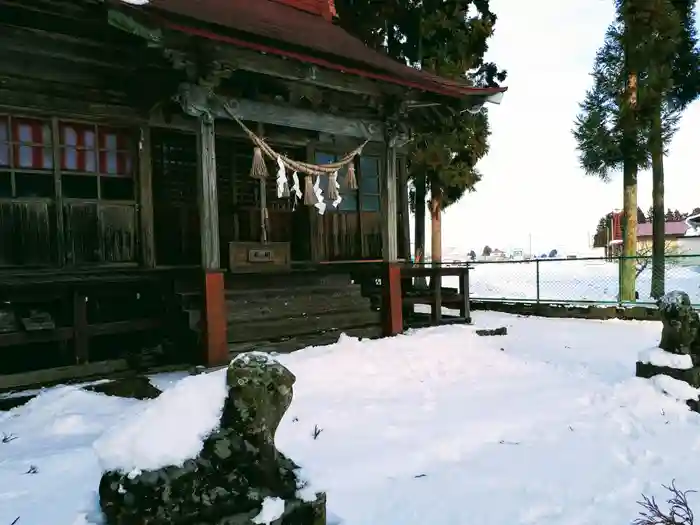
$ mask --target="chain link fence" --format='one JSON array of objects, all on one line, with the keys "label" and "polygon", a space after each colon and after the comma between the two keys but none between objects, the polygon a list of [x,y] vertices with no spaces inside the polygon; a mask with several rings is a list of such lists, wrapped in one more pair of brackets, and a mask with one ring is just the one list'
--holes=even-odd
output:
[{"label": "chain link fence", "polygon": [[[619,304],[620,274],[623,258],[580,258],[576,259],[550,259],[483,261],[469,262],[470,297],[474,300],[491,300],[523,302]],[[665,291],[681,290],[689,294],[693,304],[700,305],[700,255],[666,255],[665,260]],[[637,304],[652,304],[651,287],[652,257],[635,257],[634,261],[636,277]],[[458,284],[456,278],[444,277],[442,281],[443,286],[456,288]],[[442,265],[462,265],[467,264],[462,262]]]}]

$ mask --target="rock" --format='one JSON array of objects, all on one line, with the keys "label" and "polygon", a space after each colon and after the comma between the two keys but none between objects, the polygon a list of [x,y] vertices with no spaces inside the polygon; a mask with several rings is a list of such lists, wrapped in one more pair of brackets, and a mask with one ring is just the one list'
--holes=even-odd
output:
[{"label": "rock", "polygon": [[84,388],[87,390],[112,396],[142,400],[150,399],[154,399],[160,395],[161,391],[151,383],[147,377],[141,376],[129,376],[103,383],[88,386]]},{"label": "rock", "polygon": [[298,475],[298,466],[275,448],[274,439],[279,423],[292,401],[295,375],[267,354],[249,353],[238,356],[229,366],[226,377],[228,391],[219,426],[204,442],[202,450],[196,458],[189,459],[180,466],[169,466],[155,471],[107,472],[102,476],[99,488],[100,504],[107,525],[147,524],[152,525],[173,525],[202,523],[224,525],[250,525],[259,513],[266,498],[281,498],[285,502],[284,513],[273,525],[325,525],[325,495],[317,494],[314,502],[303,501],[297,494],[305,485]]},{"label": "rock", "polygon": [[700,341],[698,341],[698,333],[700,329],[700,317],[693,307],[689,297],[684,291],[671,291],[659,300],[659,310],[663,326],[661,341],[658,347],[671,353],[696,355],[700,354]]},{"label": "rock", "polygon": [[648,363],[638,362],[636,364],[636,376],[643,378],[651,378],[657,375],[665,375],[684,382],[695,388],[700,388],[700,367],[695,367],[688,369],[680,369],[664,366],[660,366]]},{"label": "rock", "polygon": [[[660,352],[666,352],[677,355],[675,359],[666,359],[673,356],[666,354],[667,358],[661,359],[656,358],[651,362],[637,361],[636,366],[636,377],[649,378],[661,375],[665,375],[677,380],[682,381],[695,388],[700,388],[700,317],[693,307],[687,293],[680,291],[671,291],[658,301],[659,314],[663,325],[661,339],[659,344]],[[700,411],[700,402],[690,399],[687,403],[691,410]],[[678,355],[689,355],[690,359],[681,366],[678,362]]]},{"label": "rock", "polygon": [[506,326],[494,329],[478,329],[475,331],[478,336],[504,336],[508,334]]}]

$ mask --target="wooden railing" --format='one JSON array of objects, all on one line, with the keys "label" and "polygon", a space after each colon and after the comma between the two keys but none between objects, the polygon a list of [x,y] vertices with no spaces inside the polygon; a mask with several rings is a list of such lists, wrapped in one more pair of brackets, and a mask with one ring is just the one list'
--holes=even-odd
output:
[{"label": "wooden railing", "polygon": [[[404,325],[408,327],[431,326],[459,323],[471,324],[471,313],[469,291],[469,276],[470,267],[466,265],[432,265],[404,265],[400,266],[402,288],[401,292],[404,316]],[[446,288],[441,285],[443,277],[458,277],[458,289]],[[424,320],[420,312],[415,312],[415,305],[430,305],[429,320]],[[443,308],[457,311],[459,315],[445,314]],[[426,288],[420,284],[427,278],[429,283]]]},{"label": "wooden railing", "polygon": [[[470,267],[467,263],[429,264],[414,264],[401,261],[390,263],[379,261],[362,261],[349,263],[337,263],[316,266],[317,271],[330,272],[350,273],[355,281],[361,284],[365,295],[371,298],[375,307],[383,311],[384,335],[394,335],[408,328],[413,328],[463,323],[471,324],[471,314],[469,290]],[[458,284],[457,288],[442,287],[444,277],[456,277]],[[415,311],[415,306],[425,305],[430,307],[430,314]],[[450,312],[444,312],[443,309],[454,310],[454,314]],[[425,286],[420,284],[429,280],[429,285]]]}]

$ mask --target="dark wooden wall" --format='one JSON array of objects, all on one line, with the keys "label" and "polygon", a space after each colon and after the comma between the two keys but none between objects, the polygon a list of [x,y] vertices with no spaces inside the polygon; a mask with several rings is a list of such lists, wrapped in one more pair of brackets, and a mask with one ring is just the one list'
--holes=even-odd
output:
[{"label": "dark wooden wall", "polygon": [[[157,50],[147,48],[141,40],[107,25],[107,8],[103,0],[0,0],[0,116],[43,118],[56,132],[62,122],[117,127],[131,134],[132,162],[137,166],[139,128],[147,119],[148,110],[175,84],[178,75]],[[14,182],[18,172],[11,166],[0,166],[0,266],[74,266],[113,264],[136,264],[140,261],[139,186],[135,170],[133,195],[119,201],[68,193],[70,177],[59,168],[60,147],[54,147],[56,163],[43,174],[49,192],[38,196],[17,195]],[[338,211],[331,208],[321,217],[312,208],[276,198],[275,166],[270,163],[268,184],[269,240],[292,242],[292,259],[304,261],[375,259],[381,257],[381,214],[376,206],[364,207],[361,195],[354,196],[355,210],[347,207],[349,200]],[[155,252],[158,265],[197,265],[200,261],[198,212],[196,202],[196,151],[194,135],[159,128],[153,130],[152,145]],[[228,260],[228,242],[235,240],[257,240],[261,237],[257,183],[247,177],[253,155],[250,141],[220,137],[217,141],[219,208],[222,261]],[[274,145],[294,158],[313,160],[314,151],[329,151],[328,147],[316,144],[314,148]],[[381,164],[381,153],[371,151],[368,155]],[[335,146],[334,155],[344,153],[350,148]],[[362,184],[362,162],[358,162],[357,175]]]},{"label": "dark wooden wall", "polygon": [[[153,52],[146,50],[142,42],[108,26],[105,2],[90,0],[34,0],[23,2],[0,0],[0,127],[13,131],[12,119],[35,118],[49,127],[51,138],[44,144],[53,156],[53,162],[42,166],[19,166],[17,162],[3,162],[3,128],[0,132],[0,266],[71,266],[134,263],[138,261],[137,181],[135,169],[131,170],[132,189],[119,195],[109,195],[108,182],[99,169],[66,169],[61,159],[66,149],[62,126],[117,126],[128,138],[132,164],[137,166],[138,126],[143,110],[140,104],[148,105],[150,91],[172,77],[171,68]],[[15,145],[4,143],[6,152],[19,148],[18,137],[14,136]],[[99,146],[87,154],[99,155]],[[28,189],[23,191],[19,182],[26,183]]]}]

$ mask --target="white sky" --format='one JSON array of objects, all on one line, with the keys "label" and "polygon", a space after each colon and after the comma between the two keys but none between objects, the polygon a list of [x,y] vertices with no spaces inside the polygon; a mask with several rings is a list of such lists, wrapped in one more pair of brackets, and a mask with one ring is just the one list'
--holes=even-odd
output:
[{"label": "white sky", "polygon": [[[590,84],[589,74],[595,53],[613,16],[612,0],[537,0],[533,3],[520,0],[491,0],[491,8],[498,16],[495,35],[490,46],[489,58],[508,71],[509,90],[500,106],[490,105],[490,121],[492,126],[491,153],[477,165],[484,175],[475,193],[468,195],[446,212],[443,224],[443,245],[446,250],[466,251],[473,249],[479,253],[485,244],[503,249],[522,248],[527,250],[531,234],[534,252],[543,252],[555,248],[562,252],[586,251],[599,218],[612,209],[622,207],[622,175],[607,184],[586,176],[578,166],[575,144],[571,131],[578,106]],[[665,162],[666,184],[666,207],[688,212],[700,204],[700,142],[696,139],[700,126],[700,103],[696,102],[686,113]],[[641,173],[639,179],[639,204],[645,211],[651,204],[651,173]],[[429,250],[430,238],[427,228],[427,244]]]}]

